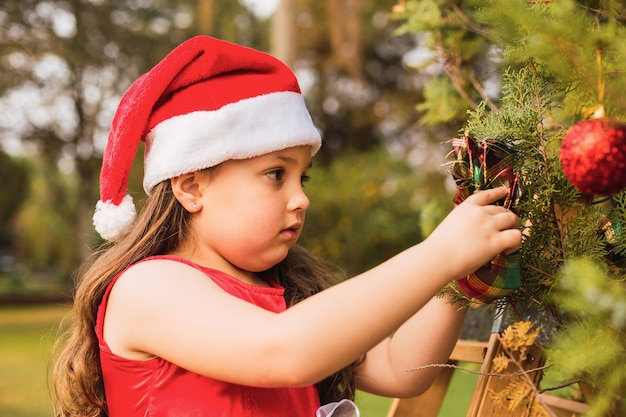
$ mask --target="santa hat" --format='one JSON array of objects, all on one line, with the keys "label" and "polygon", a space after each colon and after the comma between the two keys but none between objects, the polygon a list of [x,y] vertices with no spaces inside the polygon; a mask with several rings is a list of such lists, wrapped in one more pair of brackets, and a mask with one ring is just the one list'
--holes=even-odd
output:
[{"label": "santa hat", "polygon": [[294,74],[286,65],[268,54],[207,36],[199,36],[182,43],[152,69],[134,82],[123,96],[115,113],[104,154],[100,178],[100,196],[93,219],[96,230],[105,240],[113,239],[122,234],[136,218],[135,206],[126,191],[132,163],[141,140],[145,142],[143,187],[147,194],[160,182],[186,173],[214,166],[226,160],[249,158],[295,146],[310,145],[314,155],[322,145],[319,133],[313,124]]}]

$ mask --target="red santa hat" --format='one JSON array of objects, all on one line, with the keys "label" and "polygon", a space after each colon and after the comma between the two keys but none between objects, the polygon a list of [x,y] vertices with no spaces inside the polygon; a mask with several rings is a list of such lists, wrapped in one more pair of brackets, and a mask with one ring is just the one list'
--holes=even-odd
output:
[{"label": "red santa hat", "polygon": [[126,194],[129,174],[140,140],[145,142],[143,187],[147,194],[160,182],[186,173],[214,166],[226,160],[249,158],[295,146],[310,145],[314,155],[321,146],[320,134],[313,124],[294,74],[285,64],[268,54],[207,36],[197,36],[179,45],[152,69],[134,82],[123,96],[115,113],[104,154],[100,178],[100,196],[93,219],[96,229],[103,238],[110,240],[122,234],[135,219],[136,213],[132,198]]}]

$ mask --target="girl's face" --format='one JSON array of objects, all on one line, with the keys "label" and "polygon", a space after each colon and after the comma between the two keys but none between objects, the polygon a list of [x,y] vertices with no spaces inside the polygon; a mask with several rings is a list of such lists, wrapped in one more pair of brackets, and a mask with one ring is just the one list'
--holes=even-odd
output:
[{"label": "girl's face", "polygon": [[237,275],[242,272],[258,272],[268,269],[285,258],[288,251],[298,240],[305,220],[305,212],[309,205],[309,200],[303,191],[303,184],[308,178],[307,174],[311,166],[311,146],[298,146],[248,159],[227,161],[221,164],[209,175],[199,181],[200,198],[198,202],[201,209],[193,218],[192,223],[198,242],[197,249],[204,265]]}]

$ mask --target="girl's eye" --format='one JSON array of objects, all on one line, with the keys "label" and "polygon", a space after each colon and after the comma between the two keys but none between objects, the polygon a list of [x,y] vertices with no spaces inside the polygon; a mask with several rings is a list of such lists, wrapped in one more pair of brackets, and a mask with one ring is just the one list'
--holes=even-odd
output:
[{"label": "girl's eye", "polygon": [[285,170],[283,169],[276,169],[274,170],[268,171],[266,174],[271,180],[276,181],[282,181],[284,178]]},{"label": "girl's eye", "polygon": [[308,175],[305,174],[301,176],[301,184],[303,185],[311,180],[311,177]]}]

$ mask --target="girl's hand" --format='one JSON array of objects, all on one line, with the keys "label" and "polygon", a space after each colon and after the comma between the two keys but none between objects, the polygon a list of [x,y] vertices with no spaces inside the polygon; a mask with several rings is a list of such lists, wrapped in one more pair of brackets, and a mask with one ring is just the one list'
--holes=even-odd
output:
[{"label": "girl's hand", "polygon": [[484,190],[469,197],[454,209],[424,242],[433,247],[435,253],[442,257],[443,264],[452,269],[453,280],[473,272],[500,253],[510,254],[520,248],[522,237],[520,230],[520,220],[513,212],[500,206],[493,205],[493,203],[506,196],[508,192],[506,187]]}]

